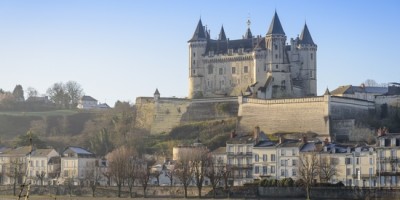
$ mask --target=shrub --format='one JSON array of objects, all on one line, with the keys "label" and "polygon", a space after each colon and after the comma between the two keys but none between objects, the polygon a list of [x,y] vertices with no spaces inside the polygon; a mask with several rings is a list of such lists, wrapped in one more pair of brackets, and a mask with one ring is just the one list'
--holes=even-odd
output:
[{"label": "shrub", "polygon": [[294,185],[294,180],[292,178],[288,178],[286,181],[286,187],[293,187]]},{"label": "shrub", "polygon": [[301,179],[299,179],[295,181],[294,184],[296,187],[302,187],[304,185],[304,181]]}]

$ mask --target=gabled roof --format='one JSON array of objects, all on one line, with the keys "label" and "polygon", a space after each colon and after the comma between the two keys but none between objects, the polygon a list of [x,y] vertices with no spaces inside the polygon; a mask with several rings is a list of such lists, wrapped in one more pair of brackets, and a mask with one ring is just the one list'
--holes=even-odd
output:
[{"label": "gabled roof", "polygon": [[275,12],[275,13],[271,23],[268,31],[267,34],[268,35],[274,34],[285,35],[285,33],[282,26],[276,11]]},{"label": "gabled roof", "polygon": [[63,153],[63,156],[68,155],[68,157],[95,157],[95,154],[85,149],[80,147],[76,147],[70,146],[65,149]]},{"label": "gabled roof", "polygon": [[210,153],[214,154],[225,154],[226,152],[226,147],[220,147],[215,150]]},{"label": "gabled roof", "polygon": [[327,88],[324,94],[324,96],[327,95],[331,95],[331,94],[328,88]]},{"label": "gabled roof", "polygon": [[207,39],[205,31],[203,26],[202,23],[201,19],[200,19],[197,26],[192,38],[188,41],[190,42],[192,41],[205,40]]},{"label": "gabled roof", "polygon": [[24,147],[20,147],[13,149],[9,150],[5,152],[3,153],[7,155],[18,156],[23,156],[28,155],[31,150],[31,147],[29,146],[22,146]]},{"label": "gabled roof", "polygon": [[220,32],[218,40],[227,40],[226,35],[224,29],[224,28],[222,25]]},{"label": "gabled roof", "polygon": [[97,101],[97,100],[90,96],[82,96],[81,99],[83,101]]},{"label": "gabled roof", "polygon": [[300,36],[300,44],[316,45],[314,44],[316,43],[314,43],[310,33],[308,29],[307,24],[305,24]]},{"label": "gabled roof", "polygon": [[49,155],[54,149],[37,149],[32,152],[32,156],[39,157],[45,157]]}]

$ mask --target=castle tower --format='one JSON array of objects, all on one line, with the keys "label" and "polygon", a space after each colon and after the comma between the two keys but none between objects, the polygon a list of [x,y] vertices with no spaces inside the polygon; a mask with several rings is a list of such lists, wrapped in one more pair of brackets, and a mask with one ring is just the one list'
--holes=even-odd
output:
[{"label": "castle tower", "polygon": [[202,57],[205,52],[208,38],[208,34],[205,30],[200,19],[197,26],[192,38],[188,41],[189,45],[189,94],[188,98],[198,98],[203,97],[204,86],[204,82],[203,77],[205,72],[203,71],[205,70],[202,63]]},{"label": "castle tower", "polygon": [[317,96],[317,83],[316,64],[317,66],[316,57],[317,45],[314,43],[308,28],[306,23],[305,24],[300,36],[298,44],[298,48],[300,57],[300,77],[303,81],[302,82],[303,91],[305,96]]},{"label": "castle tower", "polygon": [[272,83],[271,81],[273,92],[272,90],[271,96],[266,98],[276,98],[291,97],[293,92],[289,67],[289,61],[285,52],[286,42],[286,36],[276,11],[275,13],[267,33],[265,39],[266,52],[267,54],[266,65],[268,66],[267,79],[272,76]]},{"label": "castle tower", "polygon": [[157,102],[160,98],[160,94],[158,90],[158,88],[156,88],[154,95],[154,101]]}]

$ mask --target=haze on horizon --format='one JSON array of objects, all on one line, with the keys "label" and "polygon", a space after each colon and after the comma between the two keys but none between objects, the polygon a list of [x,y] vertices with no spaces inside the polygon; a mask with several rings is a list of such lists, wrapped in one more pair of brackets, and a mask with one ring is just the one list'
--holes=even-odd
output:
[{"label": "haze on horizon", "polygon": [[196,2],[175,0],[171,1],[124,1],[89,0],[85,1],[14,0],[0,2],[0,64],[2,75],[0,82],[0,89],[11,91],[19,83],[25,88],[34,87],[42,94],[54,83],[72,80],[80,83],[86,94],[112,106],[118,100],[134,102],[137,96],[151,96],[157,87],[162,96],[186,97],[188,92],[188,50],[187,41],[191,38],[200,17],[205,25],[211,30],[211,37],[216,39],[222,24],[229,39],[240,39],[247,29],[246,20],[251,19],[251,29],[254,35],[265,35],[276,9],[288,39],[297,37],[306,21],[314,41],[318,45],[317,64],[318,95],[321,95],[327,87],[332,90],[339,86],[348,84],[359,85],[367,79],[373,79],[380,83],[399,82],[400,68],[397,63],[400,29],[398,25],[400,2],[394,0],[384,1],[319,1],[313,0],[299,3],[294,1],[258,1],[254,0],[242,2],[225,0]]}]

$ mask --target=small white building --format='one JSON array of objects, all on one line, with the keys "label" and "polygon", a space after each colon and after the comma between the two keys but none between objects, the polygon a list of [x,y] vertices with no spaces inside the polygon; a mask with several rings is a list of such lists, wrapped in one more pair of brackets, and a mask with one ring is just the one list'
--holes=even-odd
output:
[{"label": "small white building", "polygon": [[82,96],[78,103],[77,109],[78,108],[79,109],[92,109],[97,108],[98,104],[98,101],[92,97],[90,96]]},{"label": "small white building", "polygon": [[58,169],[55,166],[58,164],[53,162],[49,165],[50,161],[56,160],[58,159],[53,159],[60,156],[56,150],[52,149],[37,149],[32,152],[30,159],[30,165],[28,173],[28,177],[30,177],[32,181],[32,184],[39,185],[47,185],[48,182],[56,178]]}]

